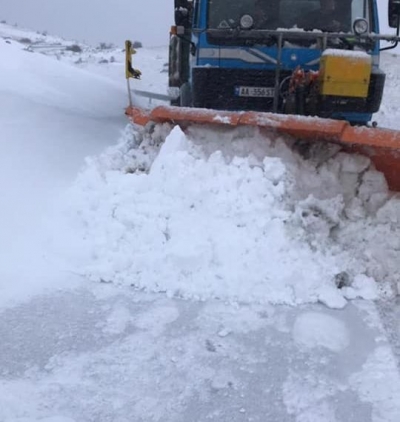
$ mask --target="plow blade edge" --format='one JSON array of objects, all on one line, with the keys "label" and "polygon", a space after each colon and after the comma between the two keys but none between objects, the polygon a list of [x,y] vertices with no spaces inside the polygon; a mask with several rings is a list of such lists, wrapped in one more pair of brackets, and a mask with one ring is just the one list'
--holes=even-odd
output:
[{"label": "plow blade edge", "polygon": [[280,134],[287,134],[297,139],[319,142],[330,142],[342,144],[346,151],[359,153],[367,156],[371,159],[378,170],[384,173],[390,190],[400,192],[400,132],[393,130],[364,127],[355,127],[344,121],[304,116],[285,115],[261,112],[235,112],[165,106],[160,106],[150,110],[144,110],[137,107],[127,107],[126,113],[134,123],[143,126],[150,122],[159,123],[170,123],[184,126],[192,123],[203,124],[237,126],[243,125],[264,128]]}]

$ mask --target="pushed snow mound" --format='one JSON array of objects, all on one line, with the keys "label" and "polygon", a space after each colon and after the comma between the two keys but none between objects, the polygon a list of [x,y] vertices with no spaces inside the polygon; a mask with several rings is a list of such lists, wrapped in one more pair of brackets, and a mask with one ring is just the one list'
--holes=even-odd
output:
[{"label": "pushed snow mound", "polygon": [[344,307],[347,298],[365,297],[371,299],[378,297],[379,291],[373,278],[378,279],[381,292],[390,292],[389,286],[399,279],[396,263],[399,247],[400,200],[389,197],[383,176],[371,168],[369,160],[360,156],[353,156],[330,150],[311,152],[312,158],[305,161],[287,139],[269,139],[255,129],[241,128],[215,131],[193,127],[185,134],[177,127],[173,128],[157,125],[152,135],[128,130],[119,146],[88,162],[87,168],[79,177],[69,199],[75,226],[80,237],[80,248],[74,242],[75,258],[79,256],[79,271],[92,280],[117,283],[155,292],[163,292],[170,296],[200,299],[217,298],[228,301],[286,304],[322,302],[331,307]]}]

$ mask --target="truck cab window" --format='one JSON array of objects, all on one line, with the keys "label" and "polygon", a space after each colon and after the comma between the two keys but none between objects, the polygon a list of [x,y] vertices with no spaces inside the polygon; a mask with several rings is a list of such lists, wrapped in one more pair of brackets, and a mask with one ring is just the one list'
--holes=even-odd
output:
[{"label": "truck cab window", "polygon": [[275,30],[281,28],[300,28],[308,30],[318,29],[333,32],[351,32],[354,19],[362,17],[370,21],[370,0],[246,0],[238,2],[229,0],[209,0],[208,27],[213,29],[234,28],[239,26],[240,19],[243,15],[248,14],[253,17],[254,21],[253,29],[268,29]]}]

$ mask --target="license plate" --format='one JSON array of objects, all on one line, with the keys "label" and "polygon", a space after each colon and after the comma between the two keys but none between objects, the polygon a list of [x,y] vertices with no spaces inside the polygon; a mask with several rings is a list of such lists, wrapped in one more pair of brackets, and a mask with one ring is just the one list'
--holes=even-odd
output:
[{"label": "license plate", "polygon": [[275,89],[270,87],[257,87],[241,86],[237,86],[239,87],[235,87],[235,94],[236,96],[245,97],[264,97],[273,98],[275,93]]}]

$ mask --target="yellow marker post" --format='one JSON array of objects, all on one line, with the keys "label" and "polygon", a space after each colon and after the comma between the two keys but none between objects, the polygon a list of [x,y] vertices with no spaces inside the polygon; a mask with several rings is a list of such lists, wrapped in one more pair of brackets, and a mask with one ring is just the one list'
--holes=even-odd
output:
[{"label": "yellow marker post", "polygon": [[125,65],[126,63],[125,69],[129,99],[129,104],[132,108],[132,99],[129,79],[132,78],[136,79],[140,79],[142,73],[138,70],[133,68],[132,63],[132,55],[136,53],[137,52],[133,49],[131,41],[127,40],[126,42],[125,40],[125,48],[126,56]]}]

